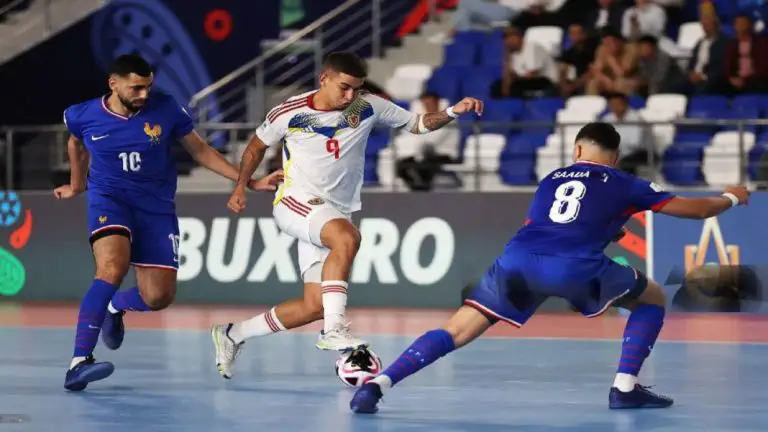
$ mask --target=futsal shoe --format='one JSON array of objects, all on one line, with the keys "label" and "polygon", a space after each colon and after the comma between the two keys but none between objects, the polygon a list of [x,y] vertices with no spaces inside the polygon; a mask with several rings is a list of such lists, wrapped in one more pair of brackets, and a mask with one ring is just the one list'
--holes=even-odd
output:
[{"label": "futsal shoe", "polygon": [[327,332],[321,331],[316,346],[317,348],[322,350],[347,351],[352,351],[369,346],[368,342],[357,338],[351,335],[349,322],[345,324],[342,324],[332,329]]},{"label": "futsal shoe", "polygon": [[73,391],[81,391],[85,389],[89,383],[105,379],[111,375],[114,371],[114,365],[109,362],[96,362],[93,356],[91,355],[67,371],[64,386],[66,390]]},{"label": "futsal shoe", "polygon": [[613,386],[609,395],[609,409],[636,409],[665,408],[669,407],[674,403],[671,398],[651,392],[648,387],[636,384],[634,389],[629,392],[623,392]]},{"label": "futsal shoe", "polygon": [[107,312],[105,319],[102,325],[101,334],[102,341],[106,347],[112,350],[117,350],[122,345],[125,334],[125,328],[123,318],[125,314],[125,311],[121,311],[115,314]]},{"label": "futsal shoe", "polygon": [[383,395],[379,384],[372,382],[368,382],[360,387],[353,397],[350,403],[350,408],[354,413],[369,414],[377,413],[378,409],[377,404],[382,399]]},{"label": "futsal shoe", "polygon": [[233,373],[233,369],[235,361],[240,352],[244,342],[236,343],[230,338],[229,332],[233,325],[232,323],[225,325],[214,325],[211,330],[211,333],[215,349],[215,355],[216,365],[220,375],[226,379],[231,379]]}]

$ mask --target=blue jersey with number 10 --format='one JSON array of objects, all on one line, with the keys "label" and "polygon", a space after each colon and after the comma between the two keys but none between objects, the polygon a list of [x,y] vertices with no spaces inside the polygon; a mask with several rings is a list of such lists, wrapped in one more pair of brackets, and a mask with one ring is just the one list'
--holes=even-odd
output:
[{"label": "blue jersey with number 10", "polygon": [[506,247],[527,253],[575,258],[604,259],[604,249],[633,214],[648,210],[656,211],[675,196],[660,189],[657,185],[611,167],[585,162],[579,162],[570,166],[556,170],[541,181],[530,207],[526,224],[514,237]]},{"label": "blue jersey with number 10", "polygon": [[70,133],[83,142],[89,153],[91,162],[88,178],[89,196],[100,195],[116,196],[130,206],[157,213],[173,213],[177,179],[177,174],[171,151],[174,143],[192,131],[194,127],[192,119],[172,97],[157,91],[153,91],[144,107],[132,117],[122,116],[110,110],[105,103],[107,96],[102,97],[69,107],[64,113],[64,121]]}]

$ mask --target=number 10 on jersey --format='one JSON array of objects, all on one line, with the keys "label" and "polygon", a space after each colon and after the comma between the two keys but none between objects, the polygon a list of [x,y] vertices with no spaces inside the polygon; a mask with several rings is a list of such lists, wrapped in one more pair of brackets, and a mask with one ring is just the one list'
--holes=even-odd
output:
[{"label": "number 10 on jersey", "polygon": [[582,181],[574,180],[561,184],[555,191],[555,200],[550,209],[549,216],[552,221],[556,223],[565,224],[573,222],[577,217],[580,211],[581,201],[584,197],[586,193],[586,187]]},{"label": "number 10 on jersey", "polygon": [[338,160],[340,156],[340,144],[338,140],[334,139],[330,139],[326,141],[326,148],[327,152],[332,154],[334,155],[334,159]]}]

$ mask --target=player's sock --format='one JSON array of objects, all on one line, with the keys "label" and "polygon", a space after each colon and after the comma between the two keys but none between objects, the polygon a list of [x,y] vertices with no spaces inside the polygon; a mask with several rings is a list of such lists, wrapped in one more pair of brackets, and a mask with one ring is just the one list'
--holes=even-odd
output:
[{"label": "player's sock", "polygon": [[663,325],[665,310],[662,306],[643,304],[636,307],[628,319],[625,329],[621,356],[615,381],[613,386],[624,392],[632,391],[637,383],[637,377],[644,361],[649,356]]},{"label": "player's sock", "polygon": [[113,297],[108,307],[109,312],[114,314],[123,311],[131,311],[142,312],[153,311],[143,300],[137,287],[133,287],[129,289],[116,292]]},{"label": "player's sock", "polygon": [[321,286],[322,303],[324,310],[324,331],[327,332],[333,329],[337,328],[345,323],[345,315],[347,300],[347,294],[348,282],[337,280],[329,280],[327,281],[322,281]]},{"label": "player's sock", "polygon": [[236,343],[241,343],[250,338],[285,331],[286,327],[281,323],[276,314],[276,308],[274,307],[269,311],[261,314],[255,317],[233,325],[228,334],[231,339]]},{"label": "player's sock", "polygon": [[394,361],[383,373],[371,381],[377,383],[383,389],[390,388],[407,377],[417,372],[455,349],[455,344],[450,334],[446,331],[442,329],[436,329],[423,334]]},{"label": "player's sock", "polygon": [[97,343],[100,330],[106,314],[109,301],[118,289],[118,286],[96,278],[81,302],[76,333],[73,364],[77,364],[80,361],[74,362],[78,359],[83,360],[88,356],[91,355]]}]

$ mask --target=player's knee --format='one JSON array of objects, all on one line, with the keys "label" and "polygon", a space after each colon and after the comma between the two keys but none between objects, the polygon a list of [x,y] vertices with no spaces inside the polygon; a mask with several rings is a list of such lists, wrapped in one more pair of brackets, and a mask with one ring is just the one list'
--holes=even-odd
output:
[{"label": "player's knee", "polygon": [[141,295],[144,302],[148,307],[155,311],[161,310],[166,308],[172,304],[175,298],[176,288],[175,286],[167,286],[162,288],[158,287],[150,289],[140,290]]},{"label": "player's knee", "polygon": [[361,239],[359,231],[355,229],[348,229],[350,230],[341,231],[338,236],[334,241],[332,247],[330,248],[332,252],[339,253],[353,260],[359,249],[361,241]]},{"label": "player's knee", "polygon": [[99,264],[98,263],[95,278],[108,282],[114,285],[120,285],[128,272],[129,266],[128,262],[122,262],[119,260],[110,260]]}]

